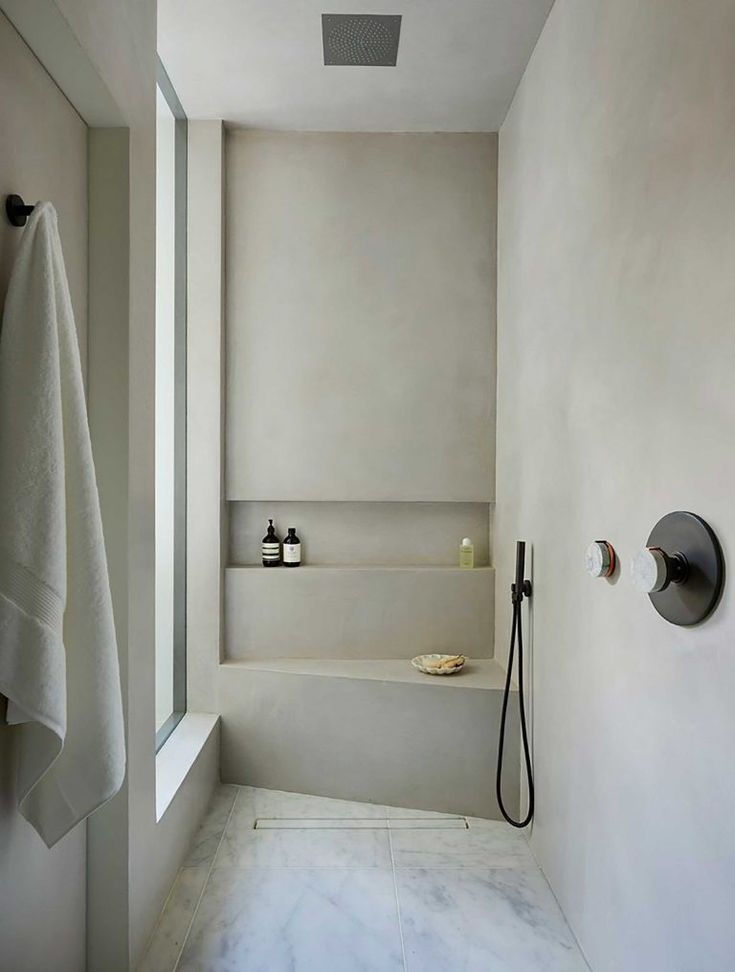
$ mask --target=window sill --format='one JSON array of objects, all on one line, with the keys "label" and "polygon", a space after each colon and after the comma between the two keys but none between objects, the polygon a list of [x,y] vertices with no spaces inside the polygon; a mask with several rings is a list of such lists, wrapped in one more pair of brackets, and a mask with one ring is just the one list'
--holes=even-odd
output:
[{"label": "window sill", "polygon": [[160,821],[217,725],[220,717],[215,714],[190,712],[185,714],[155,757],[156,806],[156,822]]}]

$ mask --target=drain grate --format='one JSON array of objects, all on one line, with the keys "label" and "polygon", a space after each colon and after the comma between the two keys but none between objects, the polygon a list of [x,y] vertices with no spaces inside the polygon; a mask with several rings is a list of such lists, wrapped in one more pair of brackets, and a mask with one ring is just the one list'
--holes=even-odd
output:
[{"label": "drain grate", "polygon": [[401,25],[402,15],[344,14],[322,14],[323,53],[325,66],[396,66]]},{"label": "drain grate", "polygon": [[468,829],[468,823],[465,817],[409,818],[402,817],[393,819],[377,818],[256,818],[254,825],[255,830],[332,830],[355,829],[400,830],[414,829],[427,830]]}]

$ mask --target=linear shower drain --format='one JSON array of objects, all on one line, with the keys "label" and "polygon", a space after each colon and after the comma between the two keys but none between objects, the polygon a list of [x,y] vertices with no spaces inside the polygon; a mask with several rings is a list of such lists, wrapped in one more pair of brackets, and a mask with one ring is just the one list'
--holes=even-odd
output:
[{"label": "linear shower drain", "polygon": [[469,829],[466,817],[432,817],[411,818],[405,817],[392,819],[378,818],[256,818],[254,825],[255,830],[320,830],[367,829],[390,830],[424,830]]}]

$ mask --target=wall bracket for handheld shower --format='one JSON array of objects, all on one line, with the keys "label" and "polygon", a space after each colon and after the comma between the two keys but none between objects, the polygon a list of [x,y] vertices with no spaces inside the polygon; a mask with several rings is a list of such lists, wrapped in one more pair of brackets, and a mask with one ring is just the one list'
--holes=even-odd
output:
[{"label": "wall bracket for handheld shower", "polygon": [[525,579],[522,585],[520,595],[517,595],[517,590],[515,582],[511,586],[512,597],[514,601],[522,601],[524,597],[530,597],[532,594],[532,585],[531,580]]},{"label": "wall bracket for handheld shower", "polygon": [[524,578],[525,570],[525,541],[517,541],[516,550],[516,563],[515,580],[511,585],[511,599],[514,604],[522,602],[523,598],[531,596],[533,590],[531,580]]}]

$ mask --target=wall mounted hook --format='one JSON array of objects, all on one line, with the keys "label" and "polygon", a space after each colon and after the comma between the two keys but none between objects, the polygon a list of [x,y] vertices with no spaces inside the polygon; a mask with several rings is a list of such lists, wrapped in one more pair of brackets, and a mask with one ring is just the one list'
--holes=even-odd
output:
[{"label": "wall mounted hook", "polygon": [[11,194],[6,197],[5,204],[5,209],[8,220],[14,226],[21,227],[26,224],[28,216],[33,212],[34,206],[26,204],[20,195],[15,194]]}]

